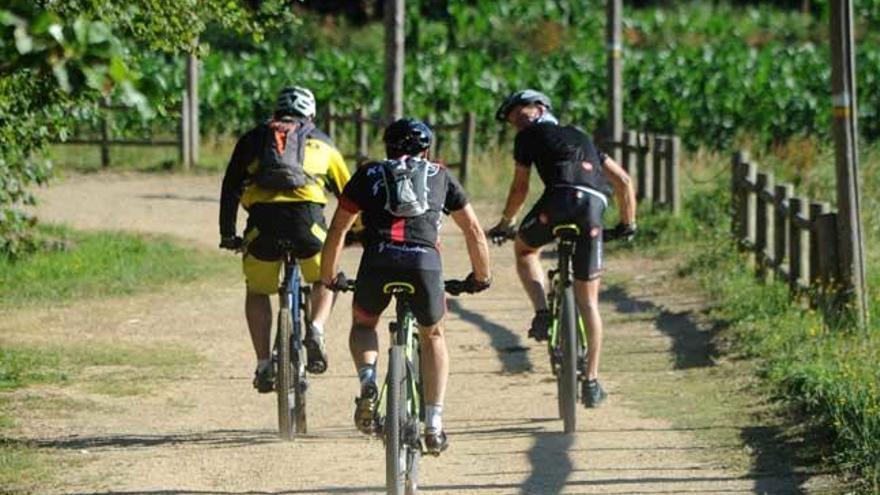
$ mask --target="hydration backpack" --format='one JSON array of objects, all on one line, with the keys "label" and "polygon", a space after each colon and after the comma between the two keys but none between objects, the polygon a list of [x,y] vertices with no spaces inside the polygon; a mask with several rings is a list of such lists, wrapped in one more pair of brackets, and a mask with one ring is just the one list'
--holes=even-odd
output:
[{"label": "hydration backpack", "polygon": [[382,161],[382,170],[387,196],[385,208],[390,214],[396,217],[416,217],[425,213],[429,209],[427,180],[431,163],[423,159],[405,156],[399,159]]},{"label": "hydration backpack", "polygon": [[267,127],[266,138],[259,156],[258,169],[254,175],[253,182],[260,187],[272,190],[284,190],[300,188],[306,185],[309,179],[303,168],[305,145],[309,134],[315,127],[310,121],[296,120],[294,121],[271,121]]}]

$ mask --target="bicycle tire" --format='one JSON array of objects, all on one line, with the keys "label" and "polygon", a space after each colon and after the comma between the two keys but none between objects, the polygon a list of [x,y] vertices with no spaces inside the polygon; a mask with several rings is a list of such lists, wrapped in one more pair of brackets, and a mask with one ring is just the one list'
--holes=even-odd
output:
[{"label": "bicycle tire", "polygon": [[[413,337],[413,350],[408,369],[409,384],[413,387],[412,396],[408,398],[417,411],[410,411],[407,415],[407,421],[414,423],[415,431],[411,432],[415,437],[415,441],[420,442],[421,434],[421,425],[425,419],[425,409],[423,389],[421,387],[421,353],[419,337],[416,333]],[[418,491],[418,483],[421,453],[421,444],[417,448],[412,444],[413,438],[408,438],[407,451],[406,477],[405,490],[406,495],[416,495]]]},{"label": "bicycle tire", "polygon": [[296,395],[296,389],[294,384],[291,340],[292,330],[292,317],[288,308],[282,306],[279,312],[278,322],[277,345],[277,355],[275,388],[277,393],[279,434],[282,439],[287,441],[294,439],[294,425],[293,408],[296,402],[291,400],[291,394]]},{"label": "bicycle tire", "polygon": [[297,434],[303,434],[307,433],[307,417],[306,412],[307,403],[306,398],[307,386],[307,374],[305,370],[305,366],[306,358],[303,346],[300,344],[297,350],[294,354],[295,358],[293,365],[294,374],[293,381],[295,391],[294,402],[294,416],[295,430]]},{"label": "bicycle tire", "polygon": [[389,495],[405,495],[405,469],[406,465],[405,450],[403,446],[403,429],[405,417],[406,392],[404,370],[404,346],[394,345],[389,352],[389,362],[387,379],[386,402],[386,413],[384,427],[386,458],[386,490]]},{"label": "bicycle tire", "polygon": [[576,426],[577,394],[577,344],[576,311],[573,290],[572,286],[564,287],[562,302],[559,340],[562,347],[562,361],[558,378],[561,390],[562,417],[565,433],[574,433]]}]

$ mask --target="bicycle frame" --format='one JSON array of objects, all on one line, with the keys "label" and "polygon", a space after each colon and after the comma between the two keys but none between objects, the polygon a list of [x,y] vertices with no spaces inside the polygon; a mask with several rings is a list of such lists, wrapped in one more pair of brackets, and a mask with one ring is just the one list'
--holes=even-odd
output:
[{"label": "bicycle frame", "polygon": [[305,367],[306,360],[303,342],[303,321],[309,319],[309,287],[302,283],[299,266],[295,258],[286,249],[283,261],[284,276],[279,289],[279,308],[273,355],[276,372],[276,391],[278,398],[278,408],[279,428],[281,439],[292,440],[295,433],[307,433],[305,393],[309,385]]},{"label": "bicycle frame", "polygon": [[[407,405],[409,413],[415,418],[424,421],[423,395],[421,389],[420,370],[414,369],[415,363],[420,362],[420,346],[418,340],[418,332],[413,314],[410,310],[407,294],[400,292],[394,294],[396,298],[396,308],[397,320],[393,326],[394,345],[403,345],[406,364],[407,381],[409,385],[411,399]],[[381,422],[382,414],[385,409],[386,394],[388,386],[386,379],[381,389],[375,410]]]},{"label": "bicycle frame", "polygon": [[[550,311],[553,316],[549,330],[548,350],[552,359],[559,350],[559,326],[560,322],[559,311],[563,289],[573,284],[574,281],[571,268],[571,260],[574,250],[575,239],[559,238],[557,242],[558,261],[556,269],[550,271],[548,279],[551,290],[551,296],[548,301]],[[578,329],[578,346],[580,359],[585,359],[588,339],[587,329],[583,319],[578,311],[577,319]],[[586,377],[585,362],[579,364],[579,373]],[[552,367],[554,376],[557,372],[557,363],[553,360]]]}]

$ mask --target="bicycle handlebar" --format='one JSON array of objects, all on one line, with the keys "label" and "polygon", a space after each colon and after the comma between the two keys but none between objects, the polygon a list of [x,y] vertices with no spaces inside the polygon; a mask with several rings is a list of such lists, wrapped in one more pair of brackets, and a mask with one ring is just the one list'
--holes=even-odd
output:
[{"label": "bicycle handlebar", "polygon": [[[463,293],[475,293],[470,283],[466,280],[458,280],[452,279],[444,281],[444,288],[450,295],[457,296]],[[339,272],[331,285],[328,289],[335,292],[350,292],[354,290],[356,284],[356,280],[347,278],[343,272]]]}]

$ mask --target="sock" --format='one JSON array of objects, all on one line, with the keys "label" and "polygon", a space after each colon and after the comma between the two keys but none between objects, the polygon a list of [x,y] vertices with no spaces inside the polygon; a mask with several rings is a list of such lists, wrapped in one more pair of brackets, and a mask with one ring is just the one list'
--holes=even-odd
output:
[{"label": "sock", "polygon": [[272,362],[271,359],[258,359],[257,368],[257,372],[262,372],[271,367]]},{"label": "sock", "polygon": [[375,363],[373,364],[368,364],[363,366],[358,369],[358,375],[362,389],[369,384],[375,384],[376,380],[376,372]]},{"label": "sock", "polygon": [[310,330],[313,336],[322,336],[324,332],[324,330],[323,325],[313,322],[310,325]]},{"label": "sock", "polygon": [[428,430],[442,431],[442,418],[443,404],[426,404],[426,426]]}]

